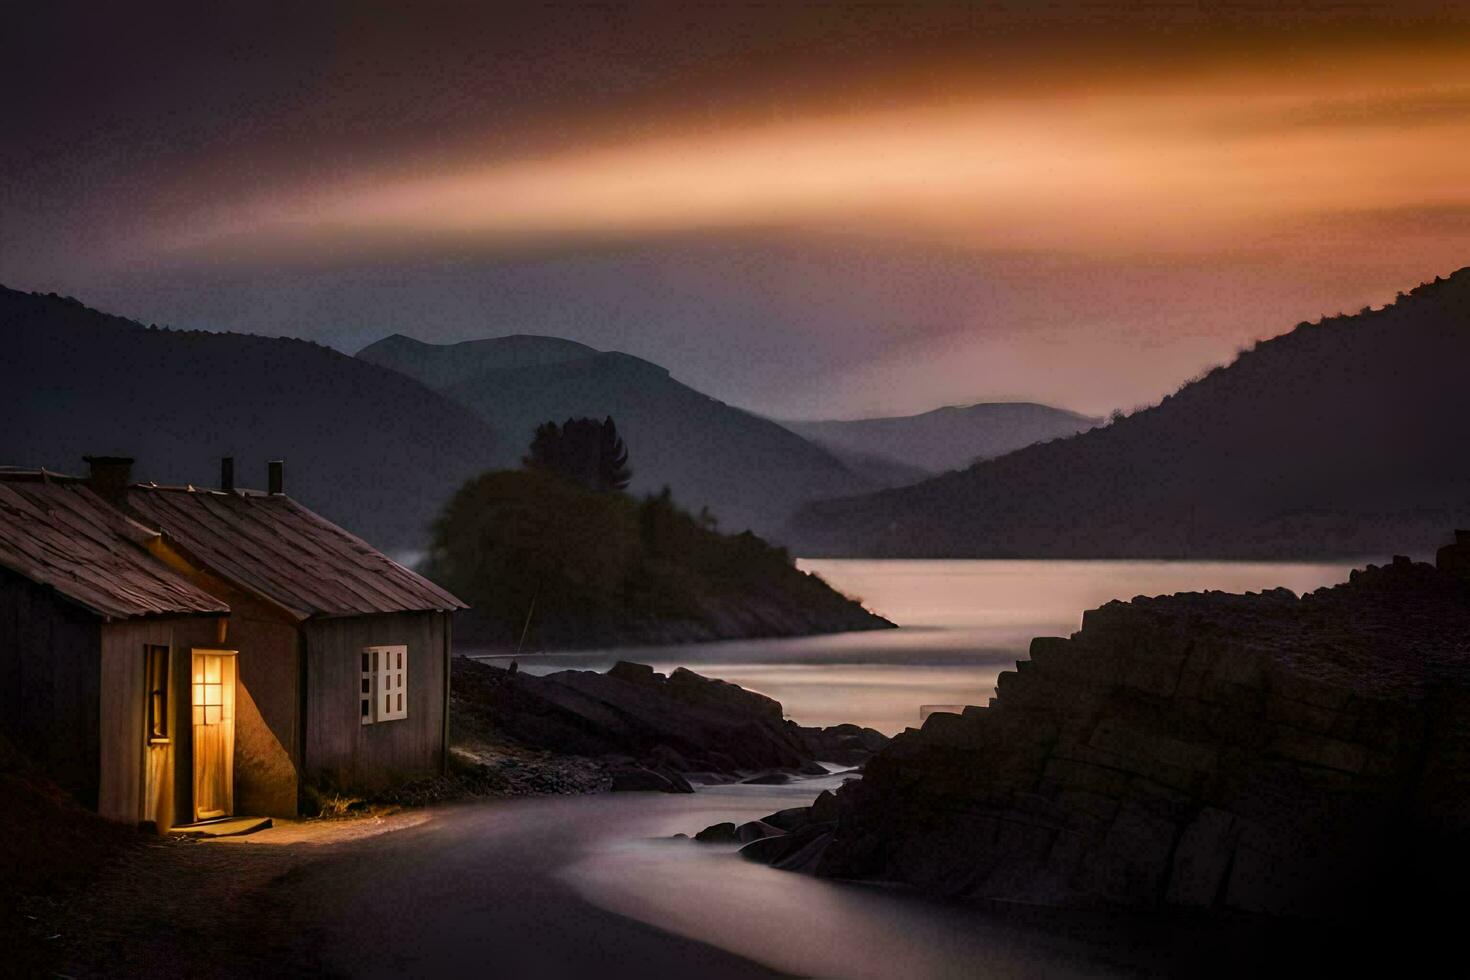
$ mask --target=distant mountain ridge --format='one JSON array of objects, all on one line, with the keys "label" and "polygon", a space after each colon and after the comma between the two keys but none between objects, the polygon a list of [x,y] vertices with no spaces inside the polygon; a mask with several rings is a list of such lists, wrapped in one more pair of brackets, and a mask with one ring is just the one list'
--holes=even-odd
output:
[{"label": "distant mountain ridge", "polygon": [[787,539],[800,554],[929,557],[1353,558],[1409,547],[1428,554],[1446,526],[1470,526],[1470,385],[1470,268],[1414,289],[1386,308],[1304,324],[1259,344],[1143,412],[1067,439],[1032,446],[913,486],[812,504],[796,516]]},{"label": "distant mountain ridge", "polygon": [[0,463],[78,472],[85,453],[134,455],[136,478],[167,483],[217,486],[220,456],[235,456],[238,486],[263,486],[267,458],[285,458],[287,493],[381,548],[400,551],[423,549],[438,508],[467,480],[504,452],[492,430],[469,411],[414,380],[308,341],[229,333],[157,329],[88,308],[75,300],[0,288],[0,382],[7,394],[6,414],[0,422]]},{"label": "distant mountain ridge", "polygon": [[629,491],[643,495],[669,485],[677,502],[694,512],[707,505],[725,531],[753,530],[765,536],[777,535],[796,508],[809,500],[882,486],[860,477],[829,452],[769,420],[718,401],[677,381],[662,366],[622,352],[605,352],[557,338],[517,335],[436,346],[396,335],[365,347],[356,357],[427,383],[476,414],[499,435],[502,449],[492,462],[502,467],[517,467],[538,423],[576,417],[613,417],[628,447],[633,476]]},{"label": "distant mountain ridge", "polygon": [[978,460],[996,457],[1037,442],[1069,436],[1101,424],[1102,419],[1036,403],[1002,402],[943,407],[917,415],[850,420],[784,421],[780,424],[835,452],[885,458],[933,474],[968,466]]},{"label": "distant mountain ridge", "polygon": [[400,334],[393,334],[368,346],[358,353],[358,358],[407,374],[438,390],[471,380],[489,371],[515,369],[573,360],[598,355],[601,351],[578,342],[554,337],[521,334],[442,345],[431,344]]}]

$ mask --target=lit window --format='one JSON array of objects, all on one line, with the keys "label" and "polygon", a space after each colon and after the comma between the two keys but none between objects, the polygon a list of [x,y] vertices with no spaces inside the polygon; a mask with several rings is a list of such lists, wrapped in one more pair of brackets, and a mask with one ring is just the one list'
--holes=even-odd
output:
[{"label": "lit window", "polygon": [[361,652],[360,689],[360,723],[369,724],[407,718],[407,703],[408,650],[406,646],[375,646],[364,648]]}]

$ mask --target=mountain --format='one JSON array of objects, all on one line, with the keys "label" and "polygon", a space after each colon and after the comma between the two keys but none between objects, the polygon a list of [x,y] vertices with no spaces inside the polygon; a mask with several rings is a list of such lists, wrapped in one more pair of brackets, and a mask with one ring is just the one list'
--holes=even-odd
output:
[{"label": "mountain", "polygon": [[850,451],[834,445],[818,443],[874,489],[880,489],[910,485],[933,477],[936,472],[915,466],[881,455]]},{"label": "mountain", "polygon": [[393,369],[434,386],[488,423],[500,437],[499,466],[517,466],[538,424],[575,417],[613,417],[629,451],[633,475],[630,492],[646,495],[669,485],[677,502],[691,511],[707,505],[725,531],[752,529],[765,535],[779,530],[798,506],[811,499],[861,491],[876,486],[861,479],[829,453],[771,421],[730,406],[678,382],[661,366],[623,353],[598,351],[555,338],[521,335],[439,346],[394,336],[368,346],[356,356],[363,361]]},{"label": "mountain", "polygon": [[913,486],[812,504],[797,515],[787,539],[802,554],[891,556],[1166,557],[1272,558],[1357,557],[1406,545],[1427,554],[1445,526],[1470,526],[1470,382],[1470,268],[1415,289],[1387,307],[1305,323],[1242,354],[1232,363],[1185,385],[1159,405],[1068,439],[1039,444]]},{"label": "mountain", "polygon": [[7,410],[0,424],[0,464],[43,466],[65,472],[79,471],[85,453],[135,456],[135,476],[163,483],[217,485],[220,457],[233,454],[240,486],[263,486],[267,458],[286,460],[286,489],[292,496],[384,549],[423,549],[430,520],[461,484],[504,453],[490,428],[467,410],[410,378],[306,341],[235,334],[158,329],[89,309],[75,300],[0,288],[0,384],[7,393]]},{"label": "mountain", "polygon": [[786,421],[780,424],[838,454],[850,453],[891,460],[932,474],[968,466],[979,460],[1000,456],[1034,443],[1070,436],[1099,425],[1103,420],[1040,404],[1019,402],[946,407],[912,416],[852,420]]},{"label": "mountain", "polygon": [[583,344],[560,338],[531,335],[516,335],[444,345],[429,344],[400,334],[393,334],[364,348],[357,356],[361,359],[408,375],[435,389],[443,389],[472,380],[491,371],[509,370],[570,361],[597,355],[602,352]]}]

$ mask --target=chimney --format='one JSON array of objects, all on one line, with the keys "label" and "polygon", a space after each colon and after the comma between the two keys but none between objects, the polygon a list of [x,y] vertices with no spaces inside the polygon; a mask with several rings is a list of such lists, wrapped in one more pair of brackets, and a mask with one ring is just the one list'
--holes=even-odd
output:
[{"label": "chimney", "polygon": [[125,506],[126,490],[131,481],[131,469],[134,461],[132,457],[112,456],[89,456],[82,457],[90,469],[87,482],[90,489],[108,502],[116,506]]},{"label": "chimney", "polygon": [[283,460],[276,459],[268,461],[268,492],[273,495],[283,494]]},{"label": "chimney", "polygon": [[234,479],[234,461],[233,457],[225,456],[221,460],[220,489],[226,492],[233,492],[235,488]]}]

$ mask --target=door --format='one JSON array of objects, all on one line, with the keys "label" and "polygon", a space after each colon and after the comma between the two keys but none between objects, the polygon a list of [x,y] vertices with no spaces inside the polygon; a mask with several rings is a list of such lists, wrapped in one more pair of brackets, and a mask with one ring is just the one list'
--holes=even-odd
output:
[{"label": "door", "polygon": [[193,792],[195,821],[233,815],[233,771],[236,663],[235,651],[197,649],[192,652]]}]

